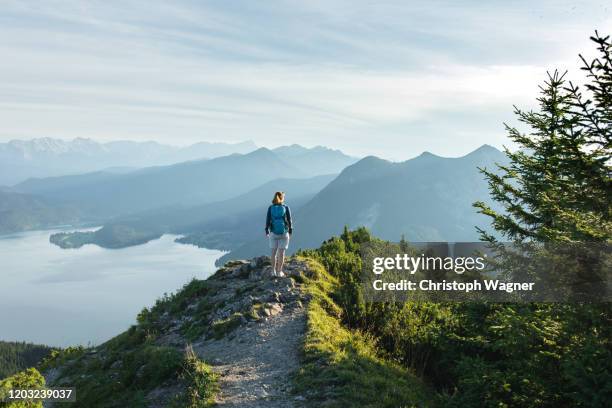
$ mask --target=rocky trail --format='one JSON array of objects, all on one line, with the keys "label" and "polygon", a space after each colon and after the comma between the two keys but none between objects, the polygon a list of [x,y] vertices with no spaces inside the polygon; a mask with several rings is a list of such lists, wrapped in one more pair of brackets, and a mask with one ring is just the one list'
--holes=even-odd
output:
[{"label": "rocky trail", "polygon": [[[241,302],[259,305],[256,312],[259,316],[258,320],[242,320],[239,328],[220,339],[209,339],[193,344],[193,348],[202,359],[212,364],[214,369],[220,376],[220,390],[216,402],[221,407],[288,407],[299,406],[304,397],[291,394],[291,377],[299,366],[299,352],[305,331],[306,321],[304,299],[291,275],[304,269],[304,265],[297,261],[290,261],[285,268],[287,276],[283,278],[271,277],[271,267],[265,264],[267,258],[260,258],[248,263],[238,263],[227,273],[238,275],[249,270],[249,281],[253,282]],[[242,306],[229,304],[228,310],[238,309]],[[219,300],[230,294],[218,293]]]},{"label": "rocky trail", "polygon": [[205,344],[195,349],[201,357],[215,364],[215,369],[220,375],[220,392],[217,399],[218,406],[231,407],[290,407],[301,398],[290,395],[290,377],[299,365],[298,355],[299,343],[304,333],[305,319],[303,310],[293,310],[271,317],[270,321],[254,327],[247,327],[231,339],[219,341],[213,344]]},{"label": "rocky trail", "polygon": [[[300,407],[306,398],[292,393],[292,377],[299,367],[300,356],[306,328],[306,313],[307,299],[300,286],[302,272],[307,272],[308,265],[299,259],[291,258],[285,266],[286,277],[273,277],[269,257],[261,257],[246,261],[230,261],[206,280],[193,280],[174,295],[165,295],[152,309],[145,309],[139,316],[139,323],[120,335],[99,346],[79,351],[44,372],[47,382],[56,386],[73,386],[93,391],[80,394],[91,401],[99,402],[97,392],[113,392],[117,389],[123,390],[126,398],[141,398],[136,405],[157,408],[176,406],[173,401],[186,391],[186,382],[174,371],[169,371],[159,378],[157,371],[167,369],[158,356],[174,356],[170,364],[177,364],[187,350],[192,349],[200,360],[208,364],[219,376],[215,402],[220,407],[258,408],[263,407]],[[147,390],[134,397],[131,390],[137,386]],[[115,401],[104,406],[124,406]],[[135,384],[129,388],[123,384]]]}]

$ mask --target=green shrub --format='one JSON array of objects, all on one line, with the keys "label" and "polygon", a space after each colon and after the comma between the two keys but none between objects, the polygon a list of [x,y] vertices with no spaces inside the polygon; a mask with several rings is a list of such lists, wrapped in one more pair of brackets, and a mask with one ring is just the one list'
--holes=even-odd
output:
[{"label": "green shrub", "polygon": [[[30,389],[43,388],[45,385],[45,379],[36,368],[30,368],[20,372],[0,381],[0,400],[4,399],[8,394],[9,390],[14,389]],[[0,402],[0,407],[15,408],[42,408],[42,402],[20,401],[18,402],[4,403]]]},{"label": "green shrub", "polygon": [[187,340],[192,341],[196,340],[200,337],[206,332],[207,326],[205,322],[201,320],[197,320],[195,321],[187,322],[183,324],[181,328],[181,332]]},{"label": "green shrub", "polygon": [[186,382],[186,389],[185,393],[174,401],[172,405],[177,407],[186,408],[205,408],[214,406],[215,402],[215,396],[218,391],[218,375],[213,372],[212,368],[197,357],[192,347],[188,347],[185,354],[182,373],[180,375],[181,379]]},{"label": "green shrub", "polygon": [[612,328],[609,323],[612,319],[611,304],[514,304],[413,302],[399,303],[365,303],[361,291],[359,249],[361,243],[374,240],[363,231],[345,231],[341,236],[327,241],[317,250],[303,251],[302,255],[318,260],[337,282],[336,288],[307,288],[319,299],[318,303],[327,314],[339,317],[345,328],[361,330],[379,346],[378,356],[412,370],[434,386],[441,395],[442,404],[450,406],[492,406],[547,407],[568,406],[603,407],[612,397]]},{"label": "green shrub", "polygon": [[188,305],[195,299],[199,297],[203,297],[210,293],[215,285],[208,280],[199,280],[194,278],[175,293],[170,294],[164,293],[164,295],[156,301],[155,305],[149,310],[146,307],[141,313],[143,322],[151,321],[154,322],[158,320],[160,316],[167,312],[174,315],[183,312]]},{"label": "green shrub", "polygon": [[212,325],[212,332],[215,339],[220,339],[238,327],[239,327],[244,318],[242,313],[237,312],[225,319],[215,321]]},{"label": "green shrub", "polygon": [[180,352],[174,348],[170,347],[156,346],[146,346],[126,354],[123,360],[123,367],[120,373],[121,382],[124,386],[137,388],[145,391],[153,388],[168,379],[175,377],[182,366],[182,356]]},{"label": "green shrub", "polygon": [[78,358],[84,354],[86,350],[83,346],[74,346],[61,349],[53,349],[49,355],[41,361],[41,369],[47,369],[58,366],[63,366],[69,361],[74,360]]}]

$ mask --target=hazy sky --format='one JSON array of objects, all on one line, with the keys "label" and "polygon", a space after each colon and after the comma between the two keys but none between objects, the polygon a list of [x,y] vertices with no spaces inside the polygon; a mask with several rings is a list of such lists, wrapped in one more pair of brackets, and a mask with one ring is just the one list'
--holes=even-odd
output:
[{"label": "hazy sky", "polygon": [[579,78],[577,53],[591,50],[588,37],[595,29],[612,34],[612,7],[601,1],[447,1],[231,1],[12,1],[0,0],[0,140],[40,137],[151,140],[180,145],[201,141],[240,141],[249,139],[269,147],[296,142],[308,146],[322,144],[359,155],[373,154],[392,159],[405,159],[426,150],[449,156],[461,155],[486,142],[498,147],[507,142],[501,122],[513,120],[512,105],[530,107],[547,69],[569,69],[572,77]]}]

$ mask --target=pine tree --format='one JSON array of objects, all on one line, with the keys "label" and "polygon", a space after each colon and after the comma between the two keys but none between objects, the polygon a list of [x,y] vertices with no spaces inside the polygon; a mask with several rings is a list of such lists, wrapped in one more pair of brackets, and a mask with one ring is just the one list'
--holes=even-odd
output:
[{"label": "pine tree", "polygon": [[584,210],[597,212],[607,217],[609,222],[612,197],[612,188],[610,178],[610,153],[612,149],[612,44],[609,36],[603,37],[596,32],[591,40],[596,43],[600,56],[589,63],[581,54],[583,65],[581,69],[587,73],[588,82],[584,85],[592,99],[584,97],[579,87],[570,84],[567,90],[572,96],[572,113],[580,127],[569,141],[579,140],[579,143],[570,144],[566,147],[570,152],[576,150],[581,143],[589,147],[582,155],[574,155],[574,161],[571,169],[574,173],[575,185],[582,192],[580,204]]},{"label": "pine tree", "polygon": [[[510,160],[509,166],[499,166],[498,172],[480,169],[488,181],[492,198],[503,205],[505,212],[498,213],[482,202],[474,203],[480,212],[492,218],[492,227],[502,234],[507,240],[515,242],[533,241],[540,242],[609,242],[612,229],[611,218],[611,204],[612,185],[611,181],[612,87],[612,65],[611,56],[612,46],[608,37],[601,37],[596,33],[592,40],[598,44],[598,50],[601,55],[590,63],[585,60],[583,69],[588,72],[588,82],[585,87],[592,99],[585,98],[579,88],[571,83],[566,86],[565,75],[556,71],[548,76],[548,80],[540,87],[539,110],[526,112],[515,107],[515,112],[520,122],[531,128],[528,134],[521,133],[516,127],[506,126],[510,139],[520,148],[512,153],[507,147],[504,151]],[[481,236],[487,241],[496,242],[495,238],[480,228]]]},{"label": "pine tree", "polygon": [[596,32],[592,40],[596,43],[600,56],[591,62],[584,60],[583,70],[588,71],[585,96],[579,87],[565,80],[565,75],[558,72],[549,73],[547,81],[540,87],[539,110],[526,112],[515,107],[515,112],[520,122],[528,127],[528,133],[522,133],[517,127],[506,126],[509,137],[518,147],[517,151],[504,150],[510,160],[507,166],[498,166],[497,171],[481,170],[488,182],[492,198],[503,206],[504,212],[497,212],[483,202],[477,202],[473,205],[492,219],[492,227],[521,251],[510,251],[491,234],[479,228],[482,239],[492,244],[500,254],[497,266],[513,279],[540,278],[583,298],[590,293],[606,291],[605,245],[610,243],[612,230],[611,213],[611,184],[612,80],[611,44],[608,37],[602,37]]},{"label": "pine tree", "polygon": [[405,234],[402,234],[400,239],[399,244],[400,251],[404,253],[408,252],[409,248],[409,244],[405,237]]}]

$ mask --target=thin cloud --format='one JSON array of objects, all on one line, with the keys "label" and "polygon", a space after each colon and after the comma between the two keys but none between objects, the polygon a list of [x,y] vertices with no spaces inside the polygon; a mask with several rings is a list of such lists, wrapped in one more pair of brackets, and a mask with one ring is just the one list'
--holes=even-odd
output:
[{"label": "thin cloud", "polygon": [[0,17],[0,38],[11,39],[0,43],[1,64],[0,105],[0,141],[16,137],[93,137],[107,140],[124,138],[182,144],[203,140],[253,140],[265,146],[292,143],[331,145],[355,154],[376,154],[397,159],[398,146],[407,146],[402,156],[430,149],[442,154],[463,153],[485,142],[500,146],[505,140],[501,123],[512,117],[512,105],[531,105],[548,68],[575,68],[578,52],[588,50],[588,36],[599,22],[610,25],[609,11],[603,6],[557,2],[540,3],[537,7],[526,3],[462,3],[461,8],[452,2],[434,3],[378,2],[374,4],[341,1],[252,3],[222,2],[218,3],[129,1],[120,3],[59,1],[55,2],[7,2]]}]

